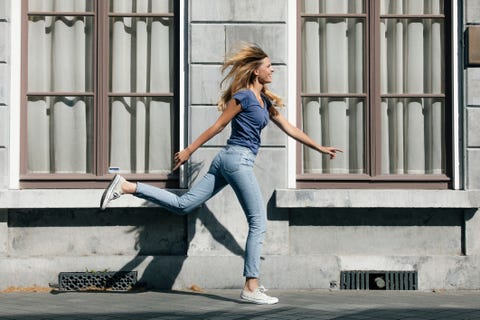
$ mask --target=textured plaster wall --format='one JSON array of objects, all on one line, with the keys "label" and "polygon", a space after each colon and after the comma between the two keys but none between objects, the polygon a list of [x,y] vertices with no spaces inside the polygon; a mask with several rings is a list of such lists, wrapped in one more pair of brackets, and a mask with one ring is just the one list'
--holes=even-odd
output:
[{"label": "textured plaster wall", "polygon": [[[219,115],[216,106],[220,93],[220,83],[222,76],[220,69],[226,54],[234,47],[242,42],[252,42],[261,46],[270,56],[275,69],[274,78],[271,89],[286,98],[287,69],[286,12],[287,2],[283,0],[255,1],[248,0],[244,1],[194,1],[189,2],[190,7],[189,60],[189,87],[190,141],[192,141],[213,123]],[[194,216],[189,218],[189,232],[191,239],[188,252],[189,256],[242,255],[248,229],[244,214],[231,188],[227,188],[211,200]],[[255,165],[255,170],[266,205],[271,198],[275,188],[280,188],[286,186],[286,137],[271,122],[262,135],[262,146]],[[223,132],[210,141],[193,155],[190,170],[191,185],[207,171],[210,162],[229,137],[231,127],[227,127]],[[264,247],[264,254],[288,254],[288,221],[268,220],[267,235]],[[269,210],[274,216],[276,210],[271,205]],[[220,241],[227,238],[234,240],[229,243]]]},{"label": "textured plaster wall", "polygon": [[[480,189],[480,129],[479,125],[480,121],[480,67],[470,67],[465,69],[465,89],[466,95],[465,99],[466,135],[466,185],[467,189]],[[480,23],[480,1],[476,0],[467,0],[465,3],[465,26],[472,25]]]},{"label": "textured plaster wall", "polygon": [[10,16],[10,1],[6,0],[0,0],[0,189],[8,187],[8,158],[9,120],[9,89],[10,67],[9,62],[10,56],[9,52],[10,28],[9,20]]}]

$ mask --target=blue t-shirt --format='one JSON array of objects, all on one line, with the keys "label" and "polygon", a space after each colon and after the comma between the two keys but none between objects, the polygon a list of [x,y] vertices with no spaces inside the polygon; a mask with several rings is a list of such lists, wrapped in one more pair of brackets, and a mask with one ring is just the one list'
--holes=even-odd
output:
[{"label": "blue t-shirt", "polygon": [[271,102],[262,94],[262,99],[264,103],[264,107],[262,107],[252,90],[248,89],[244,89],[234,94],[233,98],[241,105],[242,111],[237,114],[231,121],[231,135],[227,142],[228,144],[244,146],[250,149],[255,154],[257,154],[261,141],[261,130],[268,124],[269,118],[269,112],[268,110],[271,106]]}]

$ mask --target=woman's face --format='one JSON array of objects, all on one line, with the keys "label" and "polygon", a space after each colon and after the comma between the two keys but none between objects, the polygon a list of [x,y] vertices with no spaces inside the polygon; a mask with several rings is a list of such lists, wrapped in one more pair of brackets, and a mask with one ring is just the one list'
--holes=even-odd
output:
[{"label": "woman's face", "polygon": [[267,58],[264,58],[262,63],[255,71],[256,76],[257,75],[258,79],[261,84],[267,84],[272,82],[272,75],[274,71],[274,70],[269,57],[265,57]]}]

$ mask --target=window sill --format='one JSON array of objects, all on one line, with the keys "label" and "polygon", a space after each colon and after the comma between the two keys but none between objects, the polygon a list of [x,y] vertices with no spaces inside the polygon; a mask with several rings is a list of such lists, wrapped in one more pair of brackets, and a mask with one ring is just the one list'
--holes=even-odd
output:
[{"label": "window sill", "polygon": [[[99,208],[101,198],[103,191],[102,189],[28,189],[26,190],[0,190],[0,209],[21,209],[36,208],[40,209],[49,208]],[[134,207],[159,207],[151,202],[129,195],[125,195],[109,204],[109,207],[117,208]],[[180,189],[168,189],[175,193],[181,193],[185,191]]]},{"label": "window sill", "polygon": [[[275,202],[277,208],[312,208],[316,207],[347,208],[480,208],[480,191],[436,190],[391,190],[341,189],[277,189]],[[99,189],[29,189],[27,190],[0,190],[0,209],[36,208],[40,209],[47,208],[98,208],[103,191]],[[111,202],[109,206],[114,208],[157,207],[155,204],[136,197],[127,195]],[[168,189],[178,195],[186,191],[182,189]]]},{"label": "window sill", "polygon": [[275,202],[277,208],[312,208],[316,207],[345,208],[480,208],[480,191],[438,190],[381,190],[377,189],[373,190],[361,189],[277,189]]}]

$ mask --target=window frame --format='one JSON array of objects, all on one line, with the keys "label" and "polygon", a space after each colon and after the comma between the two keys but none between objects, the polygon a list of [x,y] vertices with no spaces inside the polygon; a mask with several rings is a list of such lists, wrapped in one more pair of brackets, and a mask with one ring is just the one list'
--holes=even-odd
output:
[{"label": "window frame", "polygon": [[[104,188],[114,175],[108,172],[109,160],[109,120],[110,99],[117,97],[171,98],[174,112],[172,116],[172,150],[178,150],[180,143],[180,77],[176,71],[173,76],[172,92],[153,93],[143,92],[112,92],[109,88],[109,78],[110,66],[109,55],[110,33],[109,26],[111,17],[146,18],[153,17],[172,18],[174,38],[172,51],[173,57],[173,70],[178,70],[180,66],[180,1],[172,1],[172,12],[166,13],[120,13],[110,12],[109,7],[110,1],[93,1],[93,7],[92,12],[28,11],[28,0],[21,0],[21,61],[22,67],[21,74],[20,147],[20,167],[19,184],[21,188]],[[46,174],[28,173],[27,162],[27,104],[29,97],[42,97],[69,96],[92,97],[93,101],[93,132],[92,173],[77,174],[73,173],[54,173]],[[28,92],[28,24],[29,16],[88,16],[93,18],[93,90],[82,92]],[[168,174],[137,173],[123,174],[128,179],[134,179],[138,181],[145,181],[155,186],[170,188],[179,188],[180,178],[177,172],[172,172]]]},{"label": "window frame", "polygon": [[[296,143],[296,188],[332,188],[336,189],[351,188],[379,189],[383,188],[420,189],[445,189],[452,188],[453,184],[452,174],[453,172],[451,154],[453,146],[453,135],[452,122],[446,120],[451,118],[453,108],[451,79],[452,75],[452,54],[447,48],[451,48],[452,21],[452,4],[448,1],[444,1],[444,13],[439,15],[435,14],[410,15],[402,14],[380,14],[380,0],[368,1],[363,0],[364,13],[326,14],[307,14],[302,11],[302,0],[297,0],[297,91],[296,100],[297,108],[296,112],[297,126],[302,127],[302,99],[306,97],[331,98],[339,97],[346,98],[364,98],[366,107],[364,120],[365,130],[364,142],[365,146],[365,153],[364,157],[366,172],[362,174],[323,174],[303,173],[303,147],[300,143]],[[445,174],[416,174],[390,175],[381,174],[381,114],[379,110],[382,98],[443,98],[445,105],[445,135]],[[445,89],[445,94],[381,94],[380,89],[380,64],[373,61],[380,61],[380,21],[385,18],[401,18],[444,19]],[[364,63],[366,72],[364,76],[365,86],[365,94],[361,93],[331,94],[327,93],[313,94],[305,94],[302,89],[302,21],[304,17],[326,18],[330,17],[353,18],[365,18],[365,24]]]}]

